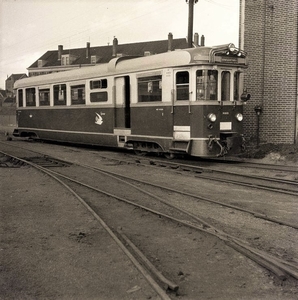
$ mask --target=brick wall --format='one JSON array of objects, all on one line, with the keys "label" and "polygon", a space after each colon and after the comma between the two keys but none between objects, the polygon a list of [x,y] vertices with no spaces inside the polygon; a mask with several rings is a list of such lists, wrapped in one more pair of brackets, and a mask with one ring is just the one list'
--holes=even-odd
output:
[{"label": "brick wall", "polygon": [[260,119],[260,124],[259,138],[261,143],[293,143],[297,142],[297,76],[297,58],[298,54],[297,45],[297,34],[298,36],[297,23],[298,5],[297,0],[241,0],[241,4],[245,3],[245,17],[244,48],[248,53],[249,59],[249,68],[244,77],[244,85],[252,95],[251,99],[244,108],[245,116],[244,128],[246,137],[256,139],[257,135],[257,118],[254,108],[257,105],[261,105],[263,109]]}]

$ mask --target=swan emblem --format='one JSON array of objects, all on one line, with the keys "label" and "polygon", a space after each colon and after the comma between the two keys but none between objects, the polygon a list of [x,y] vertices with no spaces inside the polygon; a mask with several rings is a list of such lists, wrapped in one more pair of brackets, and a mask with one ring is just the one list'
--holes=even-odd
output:
[{"label": "swan emblem", "polygon": [[102,125],[103,121],[102,116],[101,118],[101,114],[100,116],[97,112],[96,115],[95,120],[95,124],[100,125]]}]

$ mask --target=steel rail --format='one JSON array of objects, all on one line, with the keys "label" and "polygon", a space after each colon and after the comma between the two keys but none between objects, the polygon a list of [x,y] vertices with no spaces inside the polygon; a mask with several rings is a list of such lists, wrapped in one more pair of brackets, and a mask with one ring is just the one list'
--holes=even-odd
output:
[{"label": "steel rail", "polygon": [[[60,174],[51,170],[46,170],[47,172],[56,174],[59,176],[89,188],[118,200],[122,201],[150,212],[159,216],[162,216],[166,218],[184,225],[194,229],[208,233],[215,236],[224,241],[227,242],[227,245],[234,245],[233,249],[237,250],[240,246],[241,251],[240,252],[247,255],[246,256],[269,270],[275,274],[279,278],[283,280],[287,274],[297,279],[298,279],[298,274],[296,266],[294,266],[295,270],[290,269],[286,267],[289,263],[280,259],[273,258],[268,258],[268,254],[260,250],[251,250],[255,248],[253,248],[246,244],[248,243],[223,232],[215,228],[204,221],[203,226],[199,226],[188,221],[181,220],[160,212],[151,209],[142,205],[137,204],[133,202],[105,192],[68,177],[62,174]],[[184,210],[181,211],[193,217],[193,215],[189,213]],[[29,162],[27,163],[33,166],[35,165]],[[39,166],[36,166],[38,168],[45,169]],[[25,162],[26,164],[26,160],[19,159]],[[181,209],[176,207],[179,211]],[[200,219],[196,219],[200,222]]]},{"label": "steel rail", "polygon": [[[160,296],[162,300],[172,300],[166,293],[158,284],[148,272],[137,259],[133,256],[129,250],[120,240],[114,233],[113,231],[95,211],[88,205],[86,201],[82,198],[70,187],[66,184],[54,174],[55,172],[48,170],[47,169],[29,161],[13,156],[2,151],[0,153],[18,160],[23,162],[37,169],[46,174],[58,182],[68,190],[72,194],[76,197],[79,201],[91,214],[101,225],[125,254],[144,277],[156,292]],[[175,286],[176,291],[178,288],[178,286]]]},{"label": "steel rail", "polygon": [[[237,251],[245,255],[252,260],[269,270],[277,276],[280,280],[285,280],[287,274],[297,279],[298,279],[298,270],[296,266],[293,266],[294,270],[287,267],[289,263],[280,259],[273,257],[269,256],[266,252],[259,250],[255,249],[247,244],[247,242],[243,241],[228,234],[222,231],[203,221],[203,225],[198,225],[191,222],[175,218],[171,216],[152,209],[147,207],[117,196],[112,194],[90,186],[79,181],[64,175],[48,169],[48,172],[53,173],[57,173],[57,175],[80,185],[101,193],[108,196],[152,213],[156,215],[161,216],[170,220],[184,225],[193,229],[205,232],[214,236],[225,242],[229,246],[230,246]],[[175,208],[180,210],[193,218],[194,217],[192,214],[180,209],[181,208]],[[197,221],[201,222],[202,220],[196,217]]]},{"label": "steel rail", "polygon": [[[298,225],[280,220],[273,218],[269,216],[252,211],[248,209],[242,208],[237,206],[214,200],[204,197],[195,195],[195,194],[185,192],[175,189],[166,187],[161,185],[148,182],[138,179],[133,178],[113,172],[104,170],[97,167],[92,167],[88,165],[82,164],[77,164],[77,165],[91,169],[95,171],[101,172],[108,175],[112,177],[118,177],[118,179],[123,178],[127,180],[132,180],[139,183],[159,188],[182,195],[194,198],[200,200],[230,208],[250,214],[257,218],[259,218],[279,224],[298,229]],[[140,188],[128,182],[125,182],[130,185],[136,189],[141,190],[151,196],[157,198],[156,196],[149,192],[147,192]],[[167,204],[169,203],[158,197],[158,200]],[[175,210],[178,207],[174,206]]]},{"label": "steel rail", "polygon": [[260,189],[273,192],[285,194],[289,195],[298,196],[298,192],[293,192],[295,191],[280,188],[276,188],[270,187],[264,185],[253,183],[249,183],[241,181],[229,179],[225,179],[216,177],[209,176],[201,173],[205,171],[222,174],[227,174],[233,176],[237,176],[249,178],[257,180],[261,180],[283,184],[288,184],[298,186],[298,182],[289,180],[284,180],[258,176],[235,173],[210,168],[193,166],[185,164],[175,163],[176,162],[163,161],[155,159],[148,159],[149,164],[142,163],[140,159],[133,158],[134,162],[129,162],[122,159],[112,158],[108,158],[102,155],[99,155],[103,158],[116,161],[121,162],[128,164],[133,163],[147,167],[151,167],[155,168],[158,164],[163,167],[176,167],[170,170],[174,172],[187,171],[198,173],[201,175],[194,175],[198,178],[216,181],[244,186],[256,189]]}]

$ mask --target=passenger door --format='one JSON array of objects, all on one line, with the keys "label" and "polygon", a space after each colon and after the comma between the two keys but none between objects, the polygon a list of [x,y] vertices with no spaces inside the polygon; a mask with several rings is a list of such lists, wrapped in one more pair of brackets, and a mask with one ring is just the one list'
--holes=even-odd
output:
[{"label": "passenger door", "polygon": [[128,76],[122,76],[124,77],[119,77],[115,79],[115,128],[130,128],[130,77]]},{"label": "passenger door", "polygon": [[182,70],[178,70],[174,72],[174,85],[173,106],[172,110],[173,114],[173,136],[174,140],[190,140],[190,124],[191,104],[191,100],[192,90],[191,85],[191,74],[190,69],[184,69]]}]

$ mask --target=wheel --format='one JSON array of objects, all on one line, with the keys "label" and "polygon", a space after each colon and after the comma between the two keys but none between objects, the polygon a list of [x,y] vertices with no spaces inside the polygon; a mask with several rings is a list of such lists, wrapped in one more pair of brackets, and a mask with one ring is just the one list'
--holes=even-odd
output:
[{"label": "wheel", "polygon": [[164,153],[164,157],[168,159],[173,159],[177,156],[173,153]]},{"label": "wheel", "polygon": [[148,153],[147,152],[139,150],[134,150],[134,153],[138,156],[144,156]]}]

